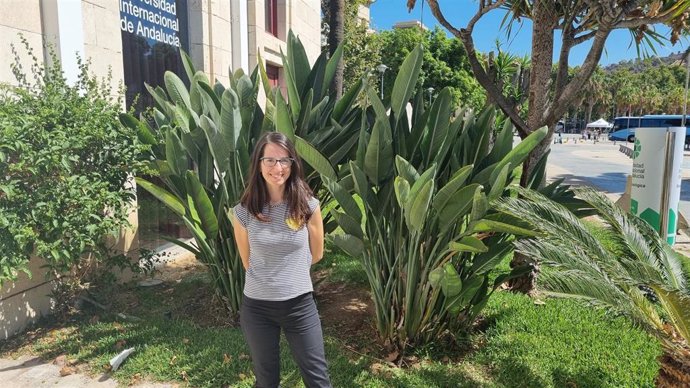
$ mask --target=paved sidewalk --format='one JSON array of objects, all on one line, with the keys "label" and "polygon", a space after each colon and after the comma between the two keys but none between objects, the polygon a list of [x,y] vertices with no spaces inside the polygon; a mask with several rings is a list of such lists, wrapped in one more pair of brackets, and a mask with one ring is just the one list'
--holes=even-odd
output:
[{"label": "paved sidewalk", "polygon": [[[72,388],[114,388],[118,387],[118,383],[107,374],[103,374],[100,378],[93,378],[77,373],[61,377],[60,374],[61,367],[52,363],[45,362],[36,357],[28,356],[22,356],[16,359],[0,359],[0,386],[7,388],[22,388],[45,387]],[[133,385],[131,387],[142,388],[172,388],[178,386],[171,384],[144,383]]]}]

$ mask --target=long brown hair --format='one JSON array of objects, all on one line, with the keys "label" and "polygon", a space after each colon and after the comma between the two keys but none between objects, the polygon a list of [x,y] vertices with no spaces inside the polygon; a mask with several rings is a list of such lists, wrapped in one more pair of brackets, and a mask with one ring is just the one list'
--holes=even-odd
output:
[{"label": "long brown hair", "polygon": [[279,146],[288,152],[289,157],[294,160],[290,168],[290,174],[286,181],[284,198],[287,202],[289,217],[297,221],[299,225],[305,224],[311,215],[308,201],[312,195],[312,191],[304,180],[302,164],[293,144],[286,136],[278,132],[266,132],[258,141],[251,156],[251,163],[247,185],[240,202],[250,213],[258,219],[265,222],[269,221],[268,217],[261,212],[269,203],[269,196],[266,183],[261,173],[261,159],[263,155],[265,146],[270,143]]}]

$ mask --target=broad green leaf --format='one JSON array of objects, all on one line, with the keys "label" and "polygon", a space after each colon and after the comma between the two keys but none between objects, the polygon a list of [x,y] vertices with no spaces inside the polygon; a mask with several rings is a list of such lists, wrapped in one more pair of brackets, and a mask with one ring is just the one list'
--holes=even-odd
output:
[{"label": "broad green leaf", "polygon": [[326,187],[336,200],[345,213],[346,214],[358,222],[361,222],[362,216],[360,209],[350,193],[349,193],[337,182],[331,179],[327,175],[322,175],[322,178]]},{"label": "broad green leaf", "polygon": [[185,51],[180,49],[181,61],[185,70],[188,80],[192,80],[194,78],[196,71],[194,67],[193,62],[191,58]]},{"label": "broad green leaf", "polygon": [[482,219],[484,220],[473,221],[468,228],[468,233],[490,232],[507,233],[522,236],[539,236],[538,232],[518,226],[492,220]]},{"label": "broad green leaf", "polygon": [[295,131],[288,107],[283,98],[281,93],[277,93],[275,99],[276,102],[275,113],[276,118],[275,119],[276,130],[282,133],[286,136],[292,141],[295,142]]},{"label": "broad green leaf", "polygon": [[151,145],[157,145],[158,143],[153,133],[148,126],[143,123],[130,114],[124,113],[120,113],[119,116],[120,122],[127,127],[132,129],[136,129],[137,133],[137,137],[142,144]]},{"label": "broad green leaf", "polygon": [[439,287],[442,280],[445,274],[444,268],[441,265],[430,272],[429,277],[429,281],[432,287],[436,288]]},{"label": "broad green leaf", "polygon": [[172,131],[168,131],[166,134],[166,158],[169,165],[175,174],[182,176],[189,166],[189,161],[186,153],[178,136]]},{"label": "broad green leaf", "polygon": [[459,294],[462,289],[462,282],[457,272],[451,263],[446,263],[443,268],[444,268],[444,275],[441,279],[440,283],[443,294],[448,298],[451,298]]},{"label": "broad green leaf", "polygon": [[421,46],[417,46],[405,59],[400,67],[394,83],[391,95],[391,109],[394,114],[396,121],[400,121],[402,117],[406,115],[405,107],[413,94],[422,65],[422,51]]},{"label": "broad green leaf", "polygon": [[409,184],[414,184],[418,180],[420,176],[414,166],[405,159],[399,155],[396,155],[395,160],[398,175],[405,179]]},{"label": "broad green leaf", "polygon": [[305,161],[321,175],[333,180],[337,180],[337,174],[326,157],[325,157],[310,144],[305,140],[295,135],[295,145],[297,152],[304,161]]},{"label": "broad green leaf", "polygon": [[206,191],[201,184],[197,175],[191,171],[187,171],[186,176],[187,193],[193,199],[193,204],[207,238],[214,239],[218,232],[218,221],[215,214],[215,211]]},{"label": "broad green leaf", "polygon": [[506,186],[508,176],[511,170],[509,165],[505,164],[501,172],[497,175],[496,179],[492,182],[490,191],[488,196],[489,200],[493,200],[501,196]]},{"label": "broad green leaf", "polygon": [[295,69],[292,68],[292,64],[286,58],[281,49],[281,55],[283,62],[283,69],[284,81],[287,88],[288,96],[288,101],[291,112],[293,117],[299,117],[301,110],[301,98],[296,82],[294,73]]},{"label": "broad green leaf", "polygon": [[432,206],[438,211],[444,208],[447,203],[456,193],[462,186],[471,173],[473,168],[471,164],[456,171],[452,177],[444,187],[439,190],[434,198]]},{"label": "broad green leaf", "polygon": [[206,112],[214,122],[220,122],[221,101],[215,93],[209,84],[202,82],[197,82],[197,86],[199,87],[200,91],[201,98],[203,102],[204,108],[204,112]]},{"label": "broad green leaf", "polygon": [[408,199],[408,207],[406,207],[406,215],[408,215],[408,228],[417,232],[421,232],[422,229],[426,220],[429,216],[429,206],[434,188],[434,180],[428,180],[418,192],[413,196],[412,191],[409,193],[412,198]]},{"label": "broad green leaf", "polygon": [[473,197],[473,202],[470,220],[473,221],[481,219],[485,215],[488,210],[489,206],[488,201],[485,195],[482,190],[476,190]]},{"label": "broad green leaf", "polygon": [[544,126],[535,131],[513,148],[497,165],[493,171],[490,178],[491,181],[495,181],[499,173],[503,170],[503,166],[510,165],[510,170],[514,169],[518,165],[524,161],[532,150],[542,141],[548,132],[548,128]]},{"label": "broad green leaf", "polygon": [[470,302],[475,296],[481,287],[484,281],[483,277],[473,276],[464,281],[461,292],[455,297],[450,299],[446,302],[448,310],[453,314],[457,314],[468,306]]},{"label": "broad green leaf", "polygon": [[333,240],[334,244],[342,249],[352,257],[357,257],[361,255],[364,249],[364,245],[361,239],[351,235],[346,234],[342,235],[334,235]]},{"label": "broad green leaf", "polygon": [[290,29],[288,32],[288,50],[287,54],[291,70],[294,77],[297,90],[300,95],[304,90],[308,74],[311,68],[305,49],[299,38]]},{"label": "broad green leaf", "polygon": [[233,90],[228,88],[223,93],[221,103],[221,125],[219,129],[225,139],[230,152],[235,152],[242,127],[242,120],[239,105],[239,100],[237,95]]},{"label": "broad green leaf", "polygon": [[366,151],[364,163],[364,170],[367,175],[374,184],[378,185],[393,174],[393,162],[394,164],[392,141],[389,124],[385,118],[380,118],[376,120]]},{"label": "broad green leaf", "polygon": [[343,44],[341,43],[336,49],[333,54],[328,61],[326,67],[322,86],[321,95],[325,96],[330,86],[334,76],[338,62],[342,59],[343,49]]},{"label": "broad green leaf", "polygon": [[473,260],[471,271],[471,274],[482,275],[490,271],[494,270],[497,265],[501,263],[505,256],[513,247],[508,243],[497,243],[499,244],[494,244],[484,253],[475,256]]},{"label": "broad green leaf", "polygon": [[450,227],[461,217],[467,214],[471,209],[473,199],[475,191],[481,190],[481,186],[477,184],[470,184],[459,190],[446,204],[442,209],[438,211],[439,228],[443,231]]},{"label": "broad green leaf", "polygon": [[343,213],[336,210],[333,210],[329,213],[332,214],[338,223],[345,233],[352,235],[360,239],[364,238],[363,237],[363,232],[360,223],[351,217]]},{"label": "broad green leaf", "polygon": [[354,183],[354,187],[357,194],[361,197],[366,208],[371,209],[379,209],[379,204],[376,199],[376,195],[372,191],[367,180],[365,173],[352,161],[350,161],[350,169]]},{"label": "broad green leaf", "polygon": [[360,93],[363,84],[362,80],[358,80],[350,89],[345,92],[340,100],[336,101],[333,111],[331,116],[333,120],[340,122],[346,113],[350,111],[353,105],[356,101],[356,98]]},{"label": "broad green leaf", "polygon": [[180,105],[184,106],[187,110],[191,111],[192,108],[188,91],[182,80],[174,73],[170,71],[166,71],[164,75],[164,79],[167,91],[173,101],[176,105]]},{"label": "broad green leaf", "polygon": [[230,167],[230,152],[231,150],[226,138],[216,127],[214,123],[205,116],[202,116],[200,124],[201,128],[203,129],[207,139],[209,147],[215,159],[216,164],[222,173],[226,172]]},{"label": "broad green leaf", "polygon": [[426,156],[424,165],[430,165],[441,149],[448,135],[448,131],[450,123],[451,111],[450,105],[451,101],[451,96],[449,88],[445,87],[441,92],[434,102],[431,109],[428,120],[428,129],[426,135],[427,139],[423,144],[427,148],[422,150]]},{"label": "broad green leaf", "polygon": [[135,178],[138,185],[147,191],[159,200],[166,206],[175,213],[182,218],[185,214],[185,207],[183,203],[176,197],[166,190],[142,178],[139,177]]},{"label": "broad green leaf", "polygon": [[258,57],[258,61],[257,61],[261,78],[265,96],[266,96],[267,100],[273,102],[274,96],[275,96],[272,92],[272,87],[267,75],[265,68],[264,62],[260,54],[260,50],[259,49]]},{"label": "broad green leaf", "polygon": [[487,252],[488,248],[481,240],[473,236],[465,236],[459,241],[450,243],[449,248],[451,251],[462,252],[480,253]]},{"label": "broad green leaf", "polygon": [[408,199],[410,190],[410,185],[408,181],[401,176],[396,177],[394,182],[396,198],[398,202],[400,208],[404,209]]}]

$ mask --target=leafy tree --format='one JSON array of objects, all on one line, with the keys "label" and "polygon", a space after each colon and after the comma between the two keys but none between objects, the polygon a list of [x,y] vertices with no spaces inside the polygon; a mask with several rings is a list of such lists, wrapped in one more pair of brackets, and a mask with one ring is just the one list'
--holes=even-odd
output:
[{"label": "leafy tree", "polygon": [[[575,0],[541,1],[527,0],[481,0],[478,9],[465,27],[457,28],[446,19],[437,0],[426,0],[432,12],[442,25],[462,41],[475,76],[483,88],[515,125],[518,133],[522,139],[542,126],[549,126],[549,136],[525,159],[521,184],[526,185],[532,171],[549,149],[554,126],[574,101],[578,99],[578,95],[595,70],[603,51],[604,45],[612,31],[618,29],[629,29],[638,44],[662,37],[652,29],[654,24],[663,23],[671,27],[670,43],[675,43],[686,26],[690,1],[662,0],[608,0],[595,2]],[[517,105],[505,97],[482,65],[476,52],[473,34],[476,23],[486,15],[497,10],[508,10],[506,22],[510,28],[524,18],[532,20],[532,41],[528,109],[526,117],[521,116]],[[570,80],[568,77],[570,51],[575,47],[587,41],[593,42],[583,64]],[[557,35],[561,37],[555,81],[550,83],[555,47],[554,42]],[[417,1],[407,0],[408,9],[412,9]]]},{"label": "leafy tree", "polygon": [[[456,39],[448,38],[443,30],[438,27],[432,31],[426,31],[415,28],[396,29],[380,32],[376,38],[380,41],[382,57],[385,63],[389,67],[388,74],[396,74],[407,55],[419,45],[422,44],[423,56],[422,70],[416,86],[426,91],[429,87],[433,87],[437,95],[443,88],[448,87],[452,97],[453,106],[461,105],[477,109],[484,105],[485,99],[485,93],[481,90],[479,85],[472,75],[466,53],[460,42]],[[384,92],[385,98],[389,98],[393,85],[393,77],[384,77]]]},{"label": "leafy tree", "polygon": [[[343,54],[343,62],[344,66],[343,75],[343,90],[350,90],[362,77],[368,77],[380,62],[380,45],[375,33],[371,33],[369,26],[361,21],[358,16],[359,7],[370,3],[370,0],[345,0],[344,17]],[[322,34],[327,35],[327,32],[330,28],[328,21],[330,18],[330,0],[322,0],[323,23]],[[333,46],[328,41],[327,44],[323,49],[328,49]]]}]

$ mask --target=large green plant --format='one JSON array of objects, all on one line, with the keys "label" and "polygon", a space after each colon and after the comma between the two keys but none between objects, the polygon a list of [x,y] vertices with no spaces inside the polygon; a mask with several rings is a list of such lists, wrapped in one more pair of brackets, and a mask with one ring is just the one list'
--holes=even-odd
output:
[{"label": "large green plant", "polygon": [[[234,243],[230,213],[231,209],[239,200],[244,189],[250,154],[262,132],[276,130],[285,134],[295,142],[298,154],[307,162],[307,180],[317,194],[321,179],[310,166],[317,167],[324,177],[335,177],[335,165],[348,158],[354,145],[349,137],[357,138],[358,126],[351,123],[361,115],[353,114],[355,98],[361,85],[350,91],[338,102],[329,101],[326,85],[330,84],[338,54],[329,60],[322,54],[311,68],[301,42],[290,32],[283,68],[287,92],[287,100],[279,89],[270,87],[264,69],[257,67],[249,77],[238,69],[232,76],[228,88],[217,82],[213,87],[204,73],[195,71],[188,56],[182,52],[184,66],[191,82],[188,88],[175,73],[165,73],[165,87],[148,88],[156,103],[152,117],[154,127],[145,119],[139,120],[128,114],[121,115],[121,121],[131,128],[137,128],[140,139],[151,146],[151,162],[165,186],[160,187],[142,178],[137,179],[138,184],[160,200],[181,218],[194,237],[193,245],[176,239],[171,241],[194,253],[210,270],[218,291],[232,312],[239,311],[244,281],[244,271]],[[262,110],[257,103],[261,75],[267,97],[266,109]],[[330,201],[327,196],[322,202]]]},{"label": "large green plant", "polygon": [[[332,212],[345,233],[335,236],[335,242],[353,255],[360,255],[370,284],[376,312],[376,324],[380,337],[402,350],[409,345],[424,343],[437,339],[446,328],[458,333],[465,332],[486,303],[493,289],[511,275],[503,273],[491,284],[489,274],[511,249],[509,241],[512,234],[533,234],[516,220],[492,214],[490,202],[502,196],[512,177],[512,171],[546,135],[545,127],[512,149],[512,126],[505,125],[491,146],[489,140],[495,122],[493,109],[487,108],[476,117],[470,110],[463,111],[453,120],[450,91],[446,88],[441,91],[429,111],[425,110],[421,90],[413,96],[422,58],[419,46],[404,60],[386,107],[372,88],[368,89],[369,119],[373,123],[371,131],[360,131],[357,158],[340,172],[344,178],[337,182],[326,177],[326,186],[340,204],[340,209]],[[412,114],[409,122],[405,107],[411,98]],[[352,195],[361,199],[361,208]]]},{"label": "large green plant", "polygon": [[54,52],[50,49],[51,65],[39,64],[26,40],[21,38],[29,56],[34,58],[30,74],[21,67],[18,53],[14,47],[15,61],[12,69],[17,79],[17,86],[3,88],[0,93],[0,282],[16,279],[19,270],[31,275],[27,267],[31,254],[44,260],[49,274],[59,276],[89,256],[97,260],[108,259],[113,252],[104,236],[117,236],[122,228],[130,227],[127,219],[134,193],[127,185],[129,173],[137,170],[136,160],[144,147],[137,142],[135,133],[118,122],[118,113],[122,107],[120,101],[112,98],[113,92],[108,79],[100,80],[90,74],[88,63],[81,63],[78,79],[72,85],[65,79],[60,63]]}]

